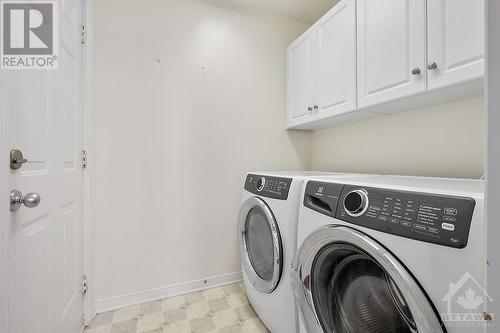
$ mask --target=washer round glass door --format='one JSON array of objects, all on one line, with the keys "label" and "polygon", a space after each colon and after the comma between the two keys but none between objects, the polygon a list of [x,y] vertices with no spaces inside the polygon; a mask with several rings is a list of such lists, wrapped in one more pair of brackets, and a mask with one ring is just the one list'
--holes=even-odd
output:
[{"label": "washer round glass door", "polygon": [[282,273],[282,248],[281,239],[278,226],[272,211],[262,199],[254,197],[244,202],[241,208],[239,218],[239,241],[243,267],[248,278],[256,289],[261,292],[270,293],[277,287]]},{"label": "washer round glass door", "polygon": [[442,324],[428,298],[409,272],[392,254],[371,238],[354,229],[341,226],[328,226],[319,229],[306,239],[295,257],[292,269],[294,292],[308,331],[314,333],[318,332],[339,333],[364,332],[405,333],[424,332],[443,332]]}]

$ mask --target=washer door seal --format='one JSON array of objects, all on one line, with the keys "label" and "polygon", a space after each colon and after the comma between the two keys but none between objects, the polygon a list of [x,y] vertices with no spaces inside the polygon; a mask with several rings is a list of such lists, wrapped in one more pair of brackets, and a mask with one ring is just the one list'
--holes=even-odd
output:
[{"label": "washer door seal", "polygon": [[296,301],[308,332],[313,333],[333,332],[338,333],[357,331],[410,332],[445,332],[442,322],[424,291],[408,271],[387,249],[371,238],[357,230],[342,226],[330,225],[318,229],[307,238],[297,252],[292,265],[292,283]]},{"label": "washer door seal", "polygon": [[282,272],[283,258],[282,242],[277,222],[269,206],[261,199],[257,197],[252,197],[244,202],[240,210],[238,227],[239,231],[239,243],[243,268],[252,285],[259,291],[263,293],[270,293],[275,290],[280,280]]}]

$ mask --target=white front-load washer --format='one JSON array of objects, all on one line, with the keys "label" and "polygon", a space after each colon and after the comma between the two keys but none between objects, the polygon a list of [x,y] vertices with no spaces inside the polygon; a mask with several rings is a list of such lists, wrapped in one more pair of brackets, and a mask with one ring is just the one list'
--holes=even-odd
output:
[{"label": "white front-load washer", "polygon": [[290,278],[290,268],[297,246],[297,223],[299,203],[303,188],[304,181],[308,178],[316,176],[347,177],[343,174],[333,174],[309,172],[254,172],[246,176],[238,224],[239,242],[241,255],[243,279],[248,297],[255,311],[267,328],[273,333],[296,333],[298,320]]},{"label": "white front-load washer", "polygon": [[484,209],[484,185],[482,181],[471,180],[388,176],[374,176],[361,178],[337,180],[311,179],[304,187],[298,225],[298,241],[300,245],[293,262],[291,271],[293,288],[302,319],[300,333],[317,333],[372,332],[397,333],[413,332],[433,333],[484,332],[491,317],[485,304],[491,300],[485,291],[487,266],[486,255]]}]

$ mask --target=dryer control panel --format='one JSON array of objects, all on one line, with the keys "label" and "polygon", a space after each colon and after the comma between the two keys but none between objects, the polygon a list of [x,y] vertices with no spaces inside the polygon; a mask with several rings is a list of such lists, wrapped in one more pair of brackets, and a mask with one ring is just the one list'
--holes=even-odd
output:
[{"label": "dryer control panel", "polygon": [[249,174],[246,179],[244,188],[248,191],[259,196],[282,200],[287,200],[290,187],[292,183],[292,178],[276,177],[272,177],[263,175]]},{"label": "dryer control panel", "polygon": [[377,188],[316,182],[312,181],[307,184],[304,202],[305,206],[324,214],[352,224],[416,240],[457,248],[464,248],[467,244],[470,227],[475,206],[475,200],[471,198]]}]

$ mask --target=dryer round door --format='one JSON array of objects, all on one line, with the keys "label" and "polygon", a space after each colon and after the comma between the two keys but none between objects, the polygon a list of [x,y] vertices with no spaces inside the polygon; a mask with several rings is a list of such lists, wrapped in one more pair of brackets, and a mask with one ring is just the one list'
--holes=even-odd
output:
[{"label": "dryer round door", "polygon": [[281,238],[277,222],[269,206],[260,198],[254,197],[245,201],[241,208],[239,218],[239,241],[243,267],[247,277],[258,291],[265,293],[270,293],[278,286],[282,271],[283,255]]},{"label": "dryer round door", "polygon": [[365,332],[406,333],[415,332],[444,332],[442,323],[425,293],[409,272],[388,250],[368,236],[352,228],[332,225],[320,228],[306,239],[294,259],[292,269],[294,293],[308,332],[313,333],[325,332],[332,333]]}]

